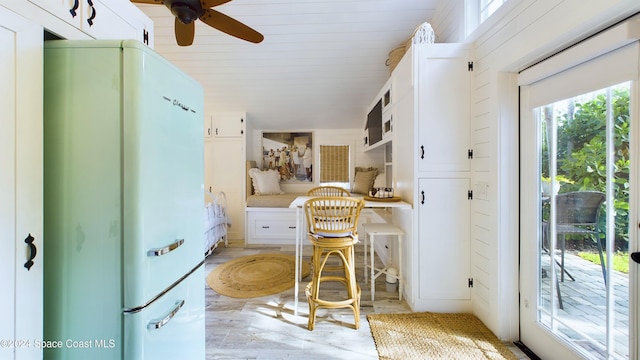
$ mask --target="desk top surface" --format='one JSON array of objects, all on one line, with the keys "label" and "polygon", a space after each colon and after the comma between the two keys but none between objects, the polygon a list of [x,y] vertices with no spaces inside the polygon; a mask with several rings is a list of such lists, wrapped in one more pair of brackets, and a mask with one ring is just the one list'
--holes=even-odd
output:
[{"label": "desk top surface", "polygon": [[[397,208],[408,209],[412,208],[411,204],[404,201],[390,202],[382,202],[365,200],[364,208]],[[291,202],[289,208],[301,208],[308,199],[312,198],[312,196],[299,196]],[[364,199],[364,196],[351,196],[357,198]]]}]

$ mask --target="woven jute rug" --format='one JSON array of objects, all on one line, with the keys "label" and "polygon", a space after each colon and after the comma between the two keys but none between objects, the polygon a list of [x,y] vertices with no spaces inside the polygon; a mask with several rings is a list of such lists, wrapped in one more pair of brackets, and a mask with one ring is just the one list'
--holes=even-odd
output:
[{"label": "woven jute rug", "polygon": [[429,359],[518,359],[478,318],[471,314],[460,314],[423,312],[421,313],[386,314],[371,314],[367,317],[380,360]]},{"label": "woven jute rug", "polygon": [[[211,289],[222,295],[237,298],[253,298],[280,293],[294,286],[295,257],[291,255],[277,254],[258,254],[237,258],[221,264],[211,271],[206,280]],[[309,264],[303,261],[302,278],[308,276],[310,272]]]}]

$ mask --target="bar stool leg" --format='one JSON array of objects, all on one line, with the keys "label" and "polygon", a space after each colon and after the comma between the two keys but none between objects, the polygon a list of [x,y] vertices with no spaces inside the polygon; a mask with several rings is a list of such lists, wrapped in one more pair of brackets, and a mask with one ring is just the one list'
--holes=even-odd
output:
[{"label": "bar stool leg", "polygon": [[367,263],[368,265],[368,252],[367,241],[368,237],[365,231],[364,234],[363,250],[364,254],[364,265],[363,267],[365,284],[367,284],[368,280]]},{"label": "bar stool leg", "polygon": [[370,249],[370,277],[371,275],[370,281],[371,299],[372,303],[374,301],[375,289],[375,272],[374,263],[375,259],[374,254],[374,242],[375,236],[373,232],[372,234],[371,232],[369,241]]},{"label": "bar stool leg", "polygon": [[397,277],[399,284],[399,298],[400,302],[402,300],[404,283],[402,279],[402,241],[403,237],[402,235],[398,235],[398,262]]}]

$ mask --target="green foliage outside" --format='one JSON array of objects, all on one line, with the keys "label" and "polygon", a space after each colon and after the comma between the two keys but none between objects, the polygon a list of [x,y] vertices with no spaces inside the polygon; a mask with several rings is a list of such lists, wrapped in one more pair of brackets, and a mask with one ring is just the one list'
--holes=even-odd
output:
[{"label": "green foliage outside", "polygon": [[[602,93],[587,101],[582,102],[568,103],[567,110],[560,115],[551,115],[551,108],[545,108],[544,118],[548,119],[552,116],[556,116],[557,127],[557,179],[562,180],[559,193],[575,191],[600,191],[606,193],[606,95]],[[614,122],[614,141],[615,145],[614,162],[614,182],[615,234],[615,249],[626,252],[628,248],[629,176],[629,86],[612,88],[612,98]],[[549,176],[548,142],[543,141],[541,158],[543,178]],[[601,214],[601,229],[604,229],[606,214],[603,207]],[[546,133],[546,122],[542,121],[542,130]]]},{"label": "green foliage outside", "polygon": [[[629,257],[627,253],[617,252],[619,253],[614,254],[613,261],[613,270],[628,274],[629,270]],[[599,265],[600,261],[599,254],[591,252],[579,252],[578,256],[586,260]],[[606,256],[605,258],[605,265],[606,263]]]}]

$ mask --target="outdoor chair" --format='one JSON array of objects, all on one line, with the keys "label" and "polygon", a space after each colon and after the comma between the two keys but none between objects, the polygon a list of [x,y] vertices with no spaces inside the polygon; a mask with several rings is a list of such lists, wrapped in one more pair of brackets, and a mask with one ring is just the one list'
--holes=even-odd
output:
[{"label": "outdoor chair", "polygon": [[[556,232],[561,253],[559,263],[557,262],[560,268],[560,281],[563,282],[565,274],[572,280],[576,280],[568,271],[565,266],[566,235],[586,235],[591,236],[596,244],[599,256],[604,281],[606,285],[606,266],[604,260],[604,256],[600,229],[599,225],[600,209],[605,200],[605,193],[594,191],[579,191],[559,194],[555,197],[556,201]],[[562,300],[557,282],[556,285],[560,306],[562,309]],[[543,226],[546,235],[551,228],[546,222]]]}]

